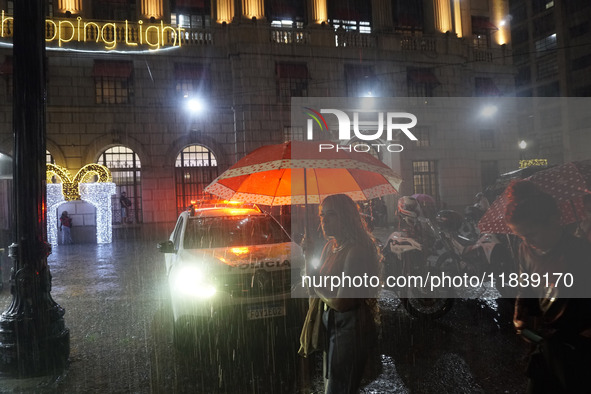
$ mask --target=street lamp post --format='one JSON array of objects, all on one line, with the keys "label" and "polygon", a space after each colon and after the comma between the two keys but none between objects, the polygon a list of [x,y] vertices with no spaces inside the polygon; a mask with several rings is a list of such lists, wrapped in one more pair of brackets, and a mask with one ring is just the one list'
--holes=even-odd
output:
[{"label": "street lamp post", "polygon": [[14,197],[15,201],[13,243],[9,248],[9,255],[13,260],[10,283],[12,302],[8,308],[0,317],[0,376],[24,378],[58,373],[65,367],[69,353],[69,331],[65,326],[63,316],[65,311],[50,297],[51,277],[47,263],[50,247],[46,241],[45,142],[45,43],[44,39],[45,1],[33,0],[20,0],[14,2],[13,68],[14,88],[13,115],[14,145],[13,173],[14,179]]}]

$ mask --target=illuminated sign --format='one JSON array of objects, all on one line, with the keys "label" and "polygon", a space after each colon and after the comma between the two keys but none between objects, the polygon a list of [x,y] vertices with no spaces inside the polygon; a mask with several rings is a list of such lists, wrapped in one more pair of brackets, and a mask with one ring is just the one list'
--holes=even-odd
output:
[{"label": "illuminated sign", "polygon": [[527,160],[520,160],[519,163],[519,168],[525,168],[535,166],[545,166],[549,165],[547,159],[531,159]]},{"label": "illuminated sign", "polygon": [[[165,47],[181,47],[181,38],[186,29],[179,27],[174,28],[161,22],[157,24],[145,24],[141,20],[135,23],[126,20],[120,23],[108,22],[85,21],[79,16],[76,20],[66,19],[55,20],[51,19],[45,19],[45,40],[49,43],[56,43],[60,47],[73,43],[89,43],[93,42],[101,44],[108,50],[113,50],[119,45],[130,47],[146,46],[152,50],[156,50]],[[1,16],[1,22],[0,37],[3,38],[12,36],[14,18],[6,15],[3,9]]]}]

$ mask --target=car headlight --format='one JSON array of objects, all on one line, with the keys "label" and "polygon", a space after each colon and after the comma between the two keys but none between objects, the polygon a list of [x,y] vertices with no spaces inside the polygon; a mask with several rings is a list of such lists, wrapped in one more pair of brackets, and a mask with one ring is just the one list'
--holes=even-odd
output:
[{"label": "car headlight", "polygon": [[187,296],[191,296],[197,298],[209,298],[216,294],[216,288],[212,284],[208,282],[203,272],[199,267],[186,265],[188,266],[182,266],[173,272],[173,291]]}]

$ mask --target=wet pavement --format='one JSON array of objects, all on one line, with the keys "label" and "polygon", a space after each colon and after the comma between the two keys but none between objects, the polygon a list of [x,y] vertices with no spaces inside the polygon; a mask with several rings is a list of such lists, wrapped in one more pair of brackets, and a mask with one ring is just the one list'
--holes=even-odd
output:
[{"label": "wet pavement", "polygon": [[[48,260],[53,278],[52,296],[66,311],[65,320],[71,336],[70,365],[63,375],[21,380],[0,379],[0,393],[275,393],[322,392],[320,354],[309,360],[310,378],[307,383],[301,370],[302,362],[296,354],[299,328],[281,325],[257,327],[240,340],[226,339],[223,344],[231,344],[216,363],[190,352],[176,351],[172,343],[172,317],[162,255],[156,249],[157,239],[147,239],[129,229],[109,245],[80,244],[55,247]],[[381,371],[362,391],[366,393],[523,393],[525,389],[524,367],[528,347],[507,325],[510,312],[509,304],[493,300],[457,300],[451,311],[440,319],[425,322],[413,319],[405,312],[395,294],[385,292],[380,300],[382,314]],[[0,309],[5,310],[11,298],[7,285],[0,295]],[[389,231],[379,228],[375,235],[382,239]]]}]

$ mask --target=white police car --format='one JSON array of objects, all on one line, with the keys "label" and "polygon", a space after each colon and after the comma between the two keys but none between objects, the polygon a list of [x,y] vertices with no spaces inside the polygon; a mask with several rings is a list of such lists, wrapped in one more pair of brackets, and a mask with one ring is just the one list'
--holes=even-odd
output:
[{"label": "white police car", "polygon": [[177,347],[188,345],[208,330],[230,330],[234,324],[241,327],[249,322],[284,317],[290,313],[292,275],[299,275],[303,265],[303,254],[300,246],[294,243],[286,232],[274,218],[255,207],[229,206],[194,209],[181,213],[169,240],[158,245],[165,257],[174,321],[174,339]]}]

